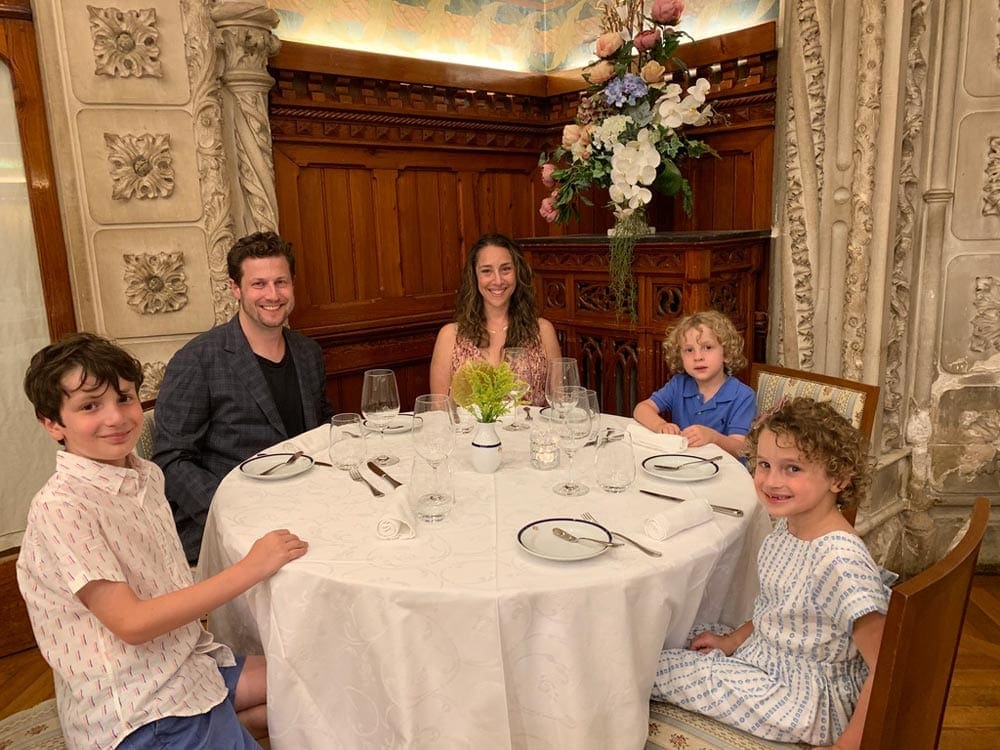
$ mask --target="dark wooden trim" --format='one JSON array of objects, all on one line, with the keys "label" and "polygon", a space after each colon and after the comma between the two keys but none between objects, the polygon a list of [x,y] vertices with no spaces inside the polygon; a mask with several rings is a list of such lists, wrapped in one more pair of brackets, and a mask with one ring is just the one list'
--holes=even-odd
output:
[{"label": "dark wooden trim", "polygon": [[31,20],[33,16],[29,0],[0,0],[0,18],[11,18],[23,20]]},{"label": "dark wooden trim", "polygon": [[16,580],[16,565],[19,549],[15,548],[0,553],[0,622],[4,623],[0,630],[0,658],[35,646],[35,641],[27,611]]},{"label": "dark wooden trim", "polygon": [[513,94],[525,96],[547,96],[545,78],[542,74],[505,71],[490,68],[401,57],[292,42],[283,42],[280,51],[271,61],[271,68],[355,77],[388,80],[412,84],[483,90],[504,94]]},{"label": "dark wooden trim", "polygon": [[54,340],[76,330],[76,324],[68,263],[47,124],[34,30],[31,21],[0,17],[0,58],[10,66],[28,192],[41,275],[41,281],[50,336]]}]

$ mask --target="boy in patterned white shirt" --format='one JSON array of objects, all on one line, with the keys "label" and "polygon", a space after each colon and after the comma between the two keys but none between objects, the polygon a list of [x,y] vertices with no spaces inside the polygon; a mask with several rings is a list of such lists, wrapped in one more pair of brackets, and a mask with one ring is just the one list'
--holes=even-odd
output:
[{"label": "boy in patterned white shirt", "polygon": [[243,559],[209,579],[194,584],[164,493],[164,476],[157,466],[132,454],[144,421],[137,393],[143,378],[140,363],[112,342],[90,333],[77,333],[42,349],[32,359],[23,384],[43,427],[66,448],[57,455],[56,472],[33,499],[16,571],[40,650],[53,669],[60,720],[68,748],[162,748],[218,750],[260,748],[251,735],[266,735],[266,668],[263,656],[235,657],[201,627],[198,617],[244,592],[306,552],[307,544],[287,530],[276,530],[259,539]]}]

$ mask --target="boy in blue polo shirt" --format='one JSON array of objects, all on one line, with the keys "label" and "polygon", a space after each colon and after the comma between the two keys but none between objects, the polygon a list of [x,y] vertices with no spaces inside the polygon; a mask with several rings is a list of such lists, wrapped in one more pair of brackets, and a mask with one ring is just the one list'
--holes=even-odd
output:
[{"label": "boy in blue polo shirt", "polygon": [[[744,442],[757,412],[755,392],[730,374],[746,366],[743,339],[729,318],[715,310],[688,315],[668,332],[663,346],[669,369],[677,373],[661,388],[636,406],[632,415],[641,424],[656,433],[683,435],[691,448],[713,443],[737,457],[741,457]],[[662,418],[662,412],[669,412],[672,421]]]},{"label": "boy in blue polo shirt", "polygon": [[198,617],[235,597],[307,552],[307,544],[286,530],[273,531],[258,540],[243,559],[209,579],[194,584],[164,493],[164,477],[158,466],[133,454],[144,418],[137,393],[142,381],[141,364],[114,343],[91,333],[76,333],[35,353],[25,376],[24,388],[44,429],[65,448],[57,456],[55,473],[32,500],[16,572],[40,651],[53,670],[58,709],[66,746],[71,750],[158,748],[164,750],[260,750],[252,735],[266,735],[266,666],[263,656],[236,657],[201,626]]}]

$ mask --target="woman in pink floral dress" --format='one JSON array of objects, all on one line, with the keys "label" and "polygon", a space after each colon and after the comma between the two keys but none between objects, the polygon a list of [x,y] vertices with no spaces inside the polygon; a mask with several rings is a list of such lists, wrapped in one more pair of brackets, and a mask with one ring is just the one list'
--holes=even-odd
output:
[{"label": "woman in pink floral dress", "polygon": [[456,322],[445,325],[438,334],[430,366],[430,388],[432,393],[448,393],[453,373],[469,359],[483,359],[493,364],[500,364],[505,349],[517,347],[523,350],[521,356],[511,363],[512,370],[530,386],[526,398],[534,405],[544,405],[547,360],[562,356],[554,329],[548,320],[537,317],[531,271],[515,241],[499,234],[487,234],[478,240],[468,253],[456,302]]}]

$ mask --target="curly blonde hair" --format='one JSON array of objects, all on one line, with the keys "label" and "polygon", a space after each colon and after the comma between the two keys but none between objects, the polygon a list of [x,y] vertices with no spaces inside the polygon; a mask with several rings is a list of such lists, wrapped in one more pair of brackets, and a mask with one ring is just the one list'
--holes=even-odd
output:
[{"label": "curly blonde hair", "polygon": [[759,438],[764,429],[769,430],[777,437],[788,437],[805,459],[822,465],[828,476],[848,482],[836,499],[840,508],[854,508],[866,497],[871,481],[871,463],[867,451],[867,439],[828,403],[805,398],[796,398],[780,404],[774,411],[759,418],[745,439],[744,448],[751,471],[755,470]]},{"label": "curly blonde hair", "polygon": [[667,332],[663,345],[666,362],[670,370],[675,373],[684,371],[681,350],[685,334],[691,330],[708,329],[722,345],[726,375],[746,368],[747,362],[744,352],[744,339],[730,319],[719,311],[709,310],[692,314],[683,318]]}]

